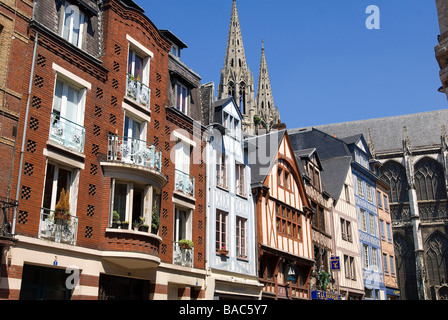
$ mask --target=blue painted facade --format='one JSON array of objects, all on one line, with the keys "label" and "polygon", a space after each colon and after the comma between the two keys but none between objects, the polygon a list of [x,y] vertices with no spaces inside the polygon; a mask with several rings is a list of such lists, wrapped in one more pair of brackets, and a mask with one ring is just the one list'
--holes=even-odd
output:
[{"label": "blue painted facade", "polygon": [[207,183],[208,187],[207,200],[207,263],[208,273],[206,299],[218,299],[222,296],[231,297],[258,298],[261,294],[256,271],[257,266],[256,237],[254,205],[250,186],[251,178],[251,169],[248,163],[247,151],[245,152],[241,128],[242,116],[233,99],[233,98],[217,101],[214,106],[214,122],[209,127],[210,135],[206,150],[207,154]]},{"label": "blue painted facade", "polygon": [[378,300],[386,300],[386,288],[384,284],[383,267],[379,223],[376,194],[376,182],[378,178],[370,169],[369,161],[371,155],[364,139],[361,134],[356,142],[348,145],[353,158],[352,167],[353,182],[355,193],[355,200],[358,217],[358,222],[363,279],[365,291],[365,299]]}]

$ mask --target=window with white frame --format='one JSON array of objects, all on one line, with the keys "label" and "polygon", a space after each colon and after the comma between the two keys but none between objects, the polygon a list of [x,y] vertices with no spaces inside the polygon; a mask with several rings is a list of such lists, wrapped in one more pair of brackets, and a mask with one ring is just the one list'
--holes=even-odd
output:
[{"label": "window with white frame", "polygon": [[380,231],[381,239],[384,240],[385,240],[385,235],[384,224],[384,220],[380,219],[379,221],[380,227]]},{"label": "window with white frame", "polygon": [[363,190],[362,181],[358,176],[357,180],[358,194],[361,197],[365,196],[364,195]]},{"label": "window with white frame", "polygon": [[365,245],[364,243],[363,248],[363,254],[364,268],[368,268],[369,266],[369,260],[368,249],[368,245]]},{"label": "window with white frame", "polygon": [[51,117],[50,140],[54,141],[74,151],[83,152],[85,135],[84,123],[85,101],[86,89],[58,74],[56,78],[53,101],[53,105]]},{"label": "window with white frame", "polygon": [[377,248],[373,247],[372,248],[372,263],[375,268],[379,267],[378,266],[378,263]]},{"label": "window with white frame", "polygon": [[391,275],[395,275],[395,265],[394,258],[393,256],[389,256],[390,264],[390,269]]},{"label": "window with white frame", "polygon": [[227,245],[227,223],[228,213],[217,209],[216,214],[216,251],[223,250],[228,250]]},{"label": "window with white frame", "polygon": [[86,16],[80,11],[79,7],[68,2],[64,0],[61,10],[61,28],[60,35],[66,40],[77,47],[82,48],[82,46],[85,30],[85,26]]},{"label": "window with white frame", "polygon": [[216,162],[216,166],[217,176],[216,174],[217,180],[217,186],[227,189],[227,169],[226,158],[225,154],[217,153]]},{"label": "window with white frame", "polygon": [[365,232],[367,232],[367,226],[366,215],[366,211],[362,209],[360,209],[361,220],[362,230]]},{"label": "window with white frame", "polygon": [[379,208],[383,208],[382,204],[382,200],[381,193],[380,191],[377,191],[377,204]]},{"label": "window with white frame", "polygon": [[75,198],[76,200],[78,191],[77,186],[76,179],[78,179],[79,169],[74,169],[57,164],[48,162],[46,169],[46,172],[44,190],[42,206],[45,213],[49,214],[55,210],[56,205],[60,198],[61,192],[64,189],[64,193],[69,193],[70,213],[72,215],[76,214]]},{"label": "window with white frame", "polygon": [[246,182],[245,179],[245,170],[246,166],[243,164],[236,163],[235,165],[236,171],[236,192],[237,194],[242,196],[246,196],[245,187]]},{"label": "window with white frame", "polygon": [[386,224],[387,231],[388,241],[391,242],[392,242],[392,236],[391,225],[388,221]]},{"label": "window with white frame", "polygon": [[372,189],[370,185],[366,184],[366,186],[367,198],[368,202],[372,203],[372,192],[371,188]]},{"label": "window with white frame", "polygon": [[347,255],[344,255],[344,266],[345,276],[347,279],[356,280],[355,267],[354,263],[354,258]]},{"label": "window with white frame", "polygon": [[183,239],[193,240],[192,239],[192,217],[191,210],[176,207],[175,210],[175,221],[174,240],[176,243]]},{"label": "window with white frame", "polygon": [[237,257],[241,258],[245,258],[247,257],[246,238],[246,224],[247,220],[243,218],[237,216],[236,221],[236,251]]},{"label": "window with white frame", "polygon": [[153,56],[153,53],[137,41],[128,35],[126,37],[129,42],[128,57],[126,94],[128,98],[130,98],[142,105],[149,107],[150,101],[150,95],[151,91],[149,87],[150,75],[150,61]]},{"label": "window with white frame", "polygon": [[179,83],[176,83],[174,88],[175,90],[176,108],[180,111],[185,114],[188,114],[188,110],[190,99],[190,92],[187,87]]},{"label": "window with white frame", "polygon": [[113,203],[113,212],[118,213],[120,222],[129,222],[128,229],[132,229],[133,225],[141,223],[143,218],[146,221],[150,221],[151,217],[145,216],[145,205],[151,206],[144,202],[145,198],[150,189],[148,186],[142,185],[136,183],[112,179],[112,189],[113,195],[112,199]]},{"label": "window with white frame", "polygon": [[375,226],[374,221],[375,219],[373,214],[369,213],[369,230],[371,235],[375,235]]}]

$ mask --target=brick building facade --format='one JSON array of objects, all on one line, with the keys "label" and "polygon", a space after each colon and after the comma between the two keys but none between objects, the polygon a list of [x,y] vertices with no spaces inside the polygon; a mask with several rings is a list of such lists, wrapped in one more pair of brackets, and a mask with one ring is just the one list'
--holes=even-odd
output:
[{"label": "brick building facade", "polygon": [[[24,74],[24,84],[16,88],[18,96],[26,97],[27,79],[32,80],[29,104],[23,97],[17,110],[17,147],[23,142],[23,149],[16,149],[11,190],[18,190],[18,208],[9,212],[13,235],[18,245],[3,250],[0,299],[93,299],[202,298],[205,275],[205,167],[200,156],[205,143],[201,140],[204,129],[201,125],[200,77],[170,55],[171,45],[169,34],[161,32],[134,1],[45,1],[35,2],[33,19],[29,22],[28,41],[24,55],[19,46],[13,48],[11,55],[27,58],[25,73],[14,70],[14,74]],[[188,97],[184,97],[188,112],[177,106],[173,97],[174,77],[184,83]],[[61,190],[67,191],[70,215],[64,215],[62,221],[57,218],[62,197]],[[186,221],[189,231],[181,237],[194,241],[194,248],[187,252],[177,246]],[[179,164],[179,142],[189,146],[191,162],[186,160]],[[64,284],[67,270],[72,270],[75,281],[72,290]],[[175,169],[190,163],[189,172],[183,175]],[[184,274],[173,279],[173,273]],[[55,283],[48,283],[49,278],[55,279]]]}]

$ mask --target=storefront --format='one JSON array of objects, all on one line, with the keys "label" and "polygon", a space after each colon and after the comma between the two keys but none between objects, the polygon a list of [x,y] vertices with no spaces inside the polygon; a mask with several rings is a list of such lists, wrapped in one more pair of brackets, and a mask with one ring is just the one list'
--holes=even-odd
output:
[{"label": "storefront", "polygon": [[340,294],[333,292],[317,290],[313,290],[311,296],[312,300],[342,300],[342,296]]}]

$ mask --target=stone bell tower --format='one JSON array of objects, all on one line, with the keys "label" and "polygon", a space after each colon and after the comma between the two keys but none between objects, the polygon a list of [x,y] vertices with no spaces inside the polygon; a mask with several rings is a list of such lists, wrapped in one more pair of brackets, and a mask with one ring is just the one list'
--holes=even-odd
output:
[{"label": "stone bell tower", "polygon": [[435,48],[436,58],[439,64],[440,68],[440,76],[442,84],[442,87],[439,88],[439,91],[444,93],[448,95],[448,2],[445,0],[436,0],[436,4],[437,8],[439,24],[440,28],[440,35],[438,36],[438,40],[439,44]]}]

